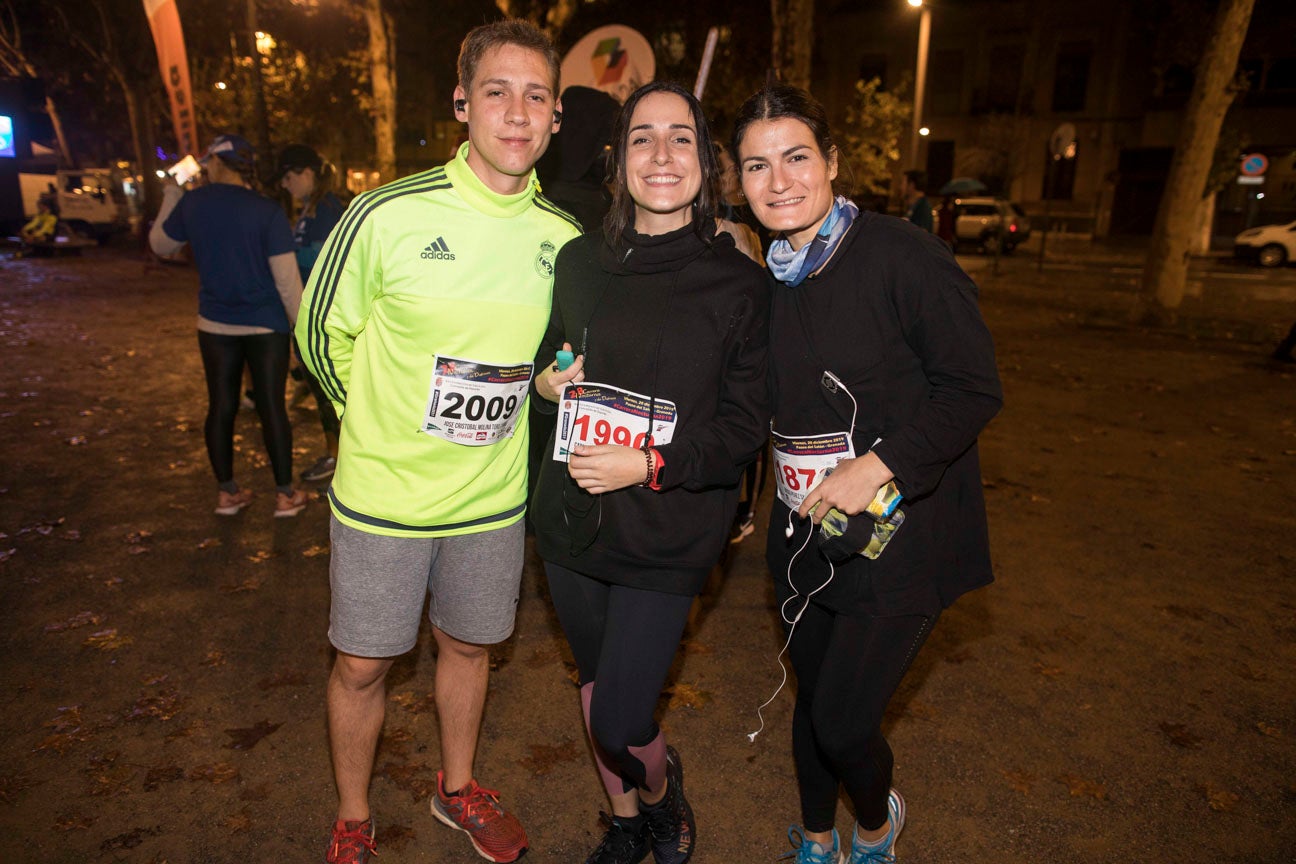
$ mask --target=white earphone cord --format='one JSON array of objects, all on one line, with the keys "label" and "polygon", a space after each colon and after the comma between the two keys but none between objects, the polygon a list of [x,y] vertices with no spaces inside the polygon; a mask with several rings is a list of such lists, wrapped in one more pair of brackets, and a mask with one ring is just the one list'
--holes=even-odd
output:
[{"label": "white earphone cord", "polygon": [[[835,574],[835,568],[829,560],[830,575],[823,583],[807,594],[801,608],[793,618],[789,619],[787,615],[787,607],[790,602],[800,596],[792,582],[791,569],[797,557],[806,549],[814,535],[813,527],[803,544],[792,557],[787,567],[787,583],[794,593],[780,605],[780,618],[789,625],[789,632],[784,645],[776,658],[782,673],[781,681],[772,695],[756,709],[761,726],[746,736],[752,744],[765,727],[763,709],[772,703],[786,684],[788,675],[782,658],[789,649],[796,627],[808,607],[812,597],[831,583]],[[789,538],[794,532],[792,521],[795,511],[789,511],[786,533]]]}]

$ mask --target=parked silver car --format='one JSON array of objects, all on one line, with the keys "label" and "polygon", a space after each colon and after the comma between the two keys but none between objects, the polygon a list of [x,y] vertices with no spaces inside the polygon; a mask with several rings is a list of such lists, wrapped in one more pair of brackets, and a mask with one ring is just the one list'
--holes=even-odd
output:
[{"label": "parked silver car", "polygon": [[1030,221],[1020,206],[1006,199],[985,196],[981,197],[963,197],[953,199],[955,249],[964,244],[975,245],[978,250],[987,254],[993,254],[1000,249],[1006,254],[1028,239],[1030,234]]}]

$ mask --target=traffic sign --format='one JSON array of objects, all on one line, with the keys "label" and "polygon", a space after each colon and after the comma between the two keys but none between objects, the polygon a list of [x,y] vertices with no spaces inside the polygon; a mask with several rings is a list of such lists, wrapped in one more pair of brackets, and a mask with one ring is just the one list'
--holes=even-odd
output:
[{"label": "traffic sign", "polygon": [[1242,157],[1240,171],[1242,175],[1252,177],[1258,177],[1265,174],[1269,165],[1269,161],[1265,155],[1258,153],[1252,153]]}]

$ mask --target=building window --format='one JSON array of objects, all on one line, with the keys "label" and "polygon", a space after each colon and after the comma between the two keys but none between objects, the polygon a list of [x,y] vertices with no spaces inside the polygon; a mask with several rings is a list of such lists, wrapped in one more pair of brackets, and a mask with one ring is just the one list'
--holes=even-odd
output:
[{"label": "building window", "polygon": [[1092,46],[1087,43],[1067,43],[1060,46],[1056,63],[1053,92],[1052,110],[1056,112],[1073,112],[1084,111],[1086,106],[1087,89],[1092,53]]},{"label": "building window", "polygon": [[989,53],[989,70],[986,93],[986,111],[1010,113],[1017,111],[1022,81],[1022,74],[1026,47],[1022,44],[1006,44],[992,47]]}]

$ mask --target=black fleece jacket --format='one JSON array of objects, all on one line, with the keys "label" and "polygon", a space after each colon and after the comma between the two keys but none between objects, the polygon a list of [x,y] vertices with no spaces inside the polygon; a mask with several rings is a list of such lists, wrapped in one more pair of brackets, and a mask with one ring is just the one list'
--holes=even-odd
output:
[{"label": "black fleece jacket", "polygon": [[[723,549],[736,505],[738,480],[767,439],[769,416],[767,365],[769,286],[762,269],[736,250],[729,235],[699,237],[691,226],[664,235],[646,236],[626,231],[624,249],[616,253],[595,233],[572,240],[557,256],[551,320],[535,362],[549,365],[565,340],[585,354],[585,379],[672,401],[679,411],[673,441],[658,448],[665,465],[661,492],[636,486],[592,497],[570,479],[565,462],[552,459],[553,439],[545,451],[531,511],[541,558],[611,583],[683,594],[697,593]],[[533,393],[532,406],[541,411],[555,411],[555,405]]]},{"label": "black fleece jacket", "polygon": [[[907,518],[878,559],[856,557],[836,566],[833,581],[813,599],[836,611],[887,615],[938,612],[961,594],[993,580],[976,440],[980,431],[1000,409],[1002,397],[991,338],[977,306],[977,289],[940,240],[903,220],[862,212],[822,270],[795,288],[776,283],[772,299],[770,362],[776,432],[795,436],[845,431],[850,425],[853,407],[849,397],[823,388],[823,371],[831,371],[846,384],[859,406],[852,443],[859,457],[872,449],[895,475]],[[831,571],[813,541],[798,555],[810,529],[808,519],[787,539],[788,507],[776,499],[768,534],[767,557],[780,598],[788,596],[789,562],[795,558],[790,577],[803,594],[824,582]]]}]

